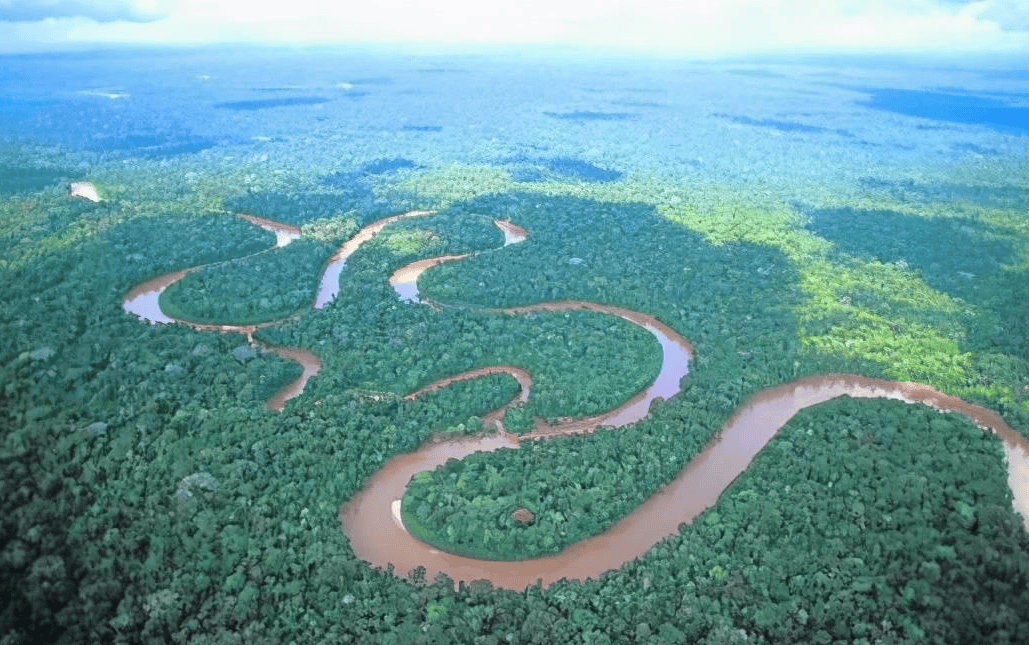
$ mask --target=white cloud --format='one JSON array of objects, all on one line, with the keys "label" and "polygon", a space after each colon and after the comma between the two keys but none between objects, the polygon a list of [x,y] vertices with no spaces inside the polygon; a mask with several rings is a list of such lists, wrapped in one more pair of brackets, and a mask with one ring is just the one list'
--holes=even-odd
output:
[{"label": "white cloud", "polygon": [[[110,23],[102,25],[78,19],[49,20],[33,29],[21,29],[21,35],[43,43],[78,42],[184,43],[207,42],[332,43],[377,42],[430,43],[505,43],[577,45],[678,54],[707,54],[814,51],[1029,52],[1029,19],[1022,0],[717,0],[521,0],[517,2],[487,2],[483,0],[382,0],[359,3],[333,3],[322,0],[291,0],[277,3],[248,0],[107,0],[92,3],[57,0],[18,1],[0,0],[0,19],[13,7],[46,7],[92,6],[73,15],[67,9],[53,16],[87,16],[114,15],[107,7],[121,7],[126,15],[152,15],[165,10],[167,18],[147,24]],[[0,23],[0,43],[13,31]]]},{"label": "white cloud", "polygon": [[1022,31],[1029,32],[1029,4],[1024,0],[988,0],[983,2],[975,2],[972,10],[980,17],[993,21],[1002,29],[1006,31]]},{"label": "white cloud", "polygon": [[126,21],[143,22],[157,20],[167,16],[170,3],[166,0],[0,0],[0,21],[23,22],[31,22],[64,17],[84,17],[100,22]]}]

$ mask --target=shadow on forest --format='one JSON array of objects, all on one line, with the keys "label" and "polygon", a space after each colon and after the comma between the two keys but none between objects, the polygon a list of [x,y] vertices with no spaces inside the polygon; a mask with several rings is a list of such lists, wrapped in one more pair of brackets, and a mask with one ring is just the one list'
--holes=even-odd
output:
[{"label": "shadow on forest", "polygon": [[985,156],[996,156],[1000,154],[996,149],[986,147],[971,143],[963,142],[950,145],[951,150],[961,153],[975,154]]},{"label": "shadow on forest", "polygon": [[304,192],[292,194],[274,191],[257,192],[225,200],[225,208],[233,212],[239,212],[271,219],[276,221],[298,226],[322,219],[342,214],[359,207],[363,204],[375,199],[370,190],[359,184],[350,184],[342,187],[344,194]]},{"label": "shadow on forest", "polygon": [[29,119],[38,113],[45,113],[54,109],[60,102],[50,99],[28,98],[17,98],[5,97],[0,99],[0,126],[8,126],[12,132],[22,130],[22,122]]},{"label": "shadow on forest", "polygon": [[738,124],[767,128],[786,133],[821,134],[834,134],[850,138],[854,137],[853,133],[843,129],[821,127],[798,122],[773,119],[756,119],[744,116],[717,113],[712,116],[727,119]]},{"label": "shadow on forest", "polygon": [[438,125],[403,125],[400,129],[404,131],[425,132],[439,132],[443,130],[443,127]]},{"label": "shadow on forest", "polygon": [[878,260],[887,263],[903,263],[919,271],[929,286],[990,312],[995,320],[969,330],[968,348],[982,351],[1001,351],[1029,360],[1029,271],[1009,269],[1005,266],[1017,261],[1017,251],[1010,242],[997,238],[996,228],[968,218],[924,218],[887,210],[866,210],[850,208],[802,209],[809,217],[808,229],[833,243],[839,252]]},{"label": "shadow on forest", "polygon": [[622,172],[598,166],[580,158],[572,157],[556,157],[540,158],[523,155],[519,155],[504,159],[502,163],[511,164],[515,166],[511,171],[512,180],[522,183],[541,182],[557,179],[562,180],[574,180],[595,183],[600,183],[616,181],[624,177]]},{"label": "shadow on forest", "polygon": [[371,176],[380,175],[387,175],[399,170],[414,169],[418,167],[416,163],[406,158],[397,157],[395,158],[384,158],[366,163],[359,169],[355,171],[340,171],[323,176],[318,182],[324,186],[348,192],[353,195],[362,194],[363,190],[363,196],[370,196],[371,192],[361,182]]},{"label": "shadow on forest", "polygon": [[772,385],[792,377],[793,361],[785,368],[783,355],[795,353],[798,334],[793,309],[801,300],[798,268],[778,250],[768,246],[741,242],[712,246],[699,234],[660,216],[652,206],[638,203],[607,203],[571,197],[550,197],[530,192],[484,196],[451,206],[450,210],[510,219],[530,232],[527,242],[503,251],[436,268],[422,276],[420,283],[429,297],[438,301],[500,307],[524,305],[547,300],[582,299],[621,306],[650,313],[679,330],[696,345],[700,363],[725,359],[720,369],[724,378]]},{"label": "shadow on forest", "polygon": [[944,92],[882,88],[866,89],[871,95],[868,101],[859,102],[861,106],[902,114],[908,116],[945,122],[976,125],[1004,133],[1019,134],[1029,133],[1029,107],[1014,105],[1001,99],[962,92]]},{"label": "shadow on forest", "polygon": [[631,120],[637,118],[635,114],[620,112],[575,111],[571,112],[543,112],[544,115],[557,119],[575,121],[612,121]]},{"label": "shadow on forest", "polygon": [[[874,177],[861,177],[858,183],[863,187],[887,191],[891,197],[900,200],[907,200],[913,198],[928,201],[968,202],[988,207],[1007,208],[1029,208],[1029,189],[1015,185],[993,186],[981,186],[948,182],[918,183],[912,180],[891,180]],[[960,149],[981,154],[991,154],[991,151],[966,143]]]},{"label": "shadow on forest", "polygon": [[224,206],[229,210],[267,218],[276,221],[299,226],[322,219],[344,215],[357,216],[362,224],[394,213],[397,209],[391,202],[377,197],[362,180],[369,173],[336,173],[323,178],[322,184],[335,190],[331,192],[301,192],[292,194],[275,191],[256,192],[226,200]]},{"label": "shadow on forest", "polygon": [[189,135],[183,137],[179,137],[157,134],[128,134],[124,135],[102,137],[91,144],[92,148],[98,150],[123,153],[135,156],[151,158],[167,158],[181,155],[197,153],[215,146],[219,143],[211,139]]},{"label": "shadow on forest", "polygon": [[213,107],[220,109],[226,109],[236,111],[251,111],[279,107],[304,106],[321,104],[329,102],[331,99],[325,97],[313,96],[302,96],[298,97],[289,97],[235,101],[215,103]]},{"label": "shadow on forest", "polygon": [[22,166],[0,165],[0,194],[12,194],[34,192],[48,187],[62,179],[79,176],[78,173],[69,169],[32,167],[33,166]]},{"label": "shadow on forest", "polygon": [[[603,530],[642,502],[653,490],[673,479],[683,464],[680,459],[650,460],[673,444],[682,460],[699,449],[748,394],[795,378],[798,372],[853,368],[874,371],[875,367],[835,357],[809,355],[800,347],[795,309],[801,298],[798,268],[778,248],[741,241],[714,246],[702,235],[661,216],[651,204],[612,202],[520,192],[482,196],[450,206],[441,215],[487,214],[490,218],[509,219],[529,232],[525,242],[436,267],[419,277],[419,288],[429,300],[454,305],[451,312],[579,300],[612,305],[650,314],[688,338],[697,352],[679,394],[650,407],[649,415],[631,427],[556,442],[540,442],[531,449],[470,457],[452,468],[476,473],[462,490],[446,488],[454,506],[432,516],[456,527],[453,534],[469,551],[518,558],[552,552]],[[611,326],[612,337],[592,342],[582,357],[559,358],[562,380],[552,379],[554,384],[571,383],[564,395],[574,400],[606,389],[602,382],[622,344]],[[505,525],[504,536],[483,534],[480,524],[457,517],[510,517],[512,507],[540,502],[532,526]],[[509,489],[504,485],[492,491],[489,509],[476,507],[490,468],[503,473],[506,481],[525,483]],[[524,490],[537,490],[532,482],[545,479],[555,502],[525,496]],[[563,332],[565,345],[580,340],[580,319]],[[533,414],[548,417],[570,413],[557,407],[547,412],[537,407]],[[531,329],[534,313],[511,322]],[[433,533],[447,529],[421,516]],[[426,326],[443,326],[450,319],[441,315]],[[542,386],[533,397],[559,396]],[[486,341],[493,346],[506,340],[500,332]],[[460,341],[448,338],[447,348],[461,347]],[[591,458],[570,460],[570,454],[589,454]],[[431,346],[410,355],[433,354]],[[582,368],[591,359],[600,367]],[[506,363],[525,365],[513,356]],[[460,326],[462,340],[468,331]]]},{"label": "shadow on forest", "polygon": [[[385,174],[399,170],[406,169],[413,169],[417,167],[417,163],[405,158],[397,157],[395,158],[385,158],[364,164],[357,174],[358,178],[362,174]],[[326,177],[322,182],[328,185],[339,186],[344,181],[329,181],[336,178],[343,180],[351,179],[354,174],[350,173],[335,173]]]}]

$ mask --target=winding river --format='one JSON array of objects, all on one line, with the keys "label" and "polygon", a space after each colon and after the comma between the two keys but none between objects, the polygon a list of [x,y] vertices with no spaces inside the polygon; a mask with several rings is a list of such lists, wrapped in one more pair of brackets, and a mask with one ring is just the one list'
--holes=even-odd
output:
[{"label": "winding river", "polygon": [[[544,586],[561,579],[591,579],[637,558],[716,502],[723,491],[744,471],[761,448],[800,410],[841,396],[893,399],[964,415],[980,427],[999,436],[1003,443],[1015,508],[1029,531],[1029,441],[1005,423],[996,413],[921,384],[897,382],[854,375],[834,374],[804,378],[756,393],[741,406],[703,450],[674,479],[606,532],[574,544],[554,555],[515,562],[480,560],[447,553],[413,538],[402,525],[400,504],[408,483],[415,474],[476,452],[517,447],[520,442],[623,426],[645,417],[654,401],[676,395],[693,351],[688,341],[651,315],[609,305],[580,301],[561,301],[493,311],[499,315],[520,315],[540,310],[559,311],[582,309],[618,316],[642,327],[654,335],[663,348],[663,367],[653,384],[614,410],[587,418],[557,420],[553,425],[538,419],[532,432],[519,436],[506,432],[500,422],[506,405],[484,418],[499,430],[491,435],[428,441],[414,452],[394,456],[366,482],[364,488],[340,508],[339,518],[357,556],[380,568],[391,565],[401,574],[422,566],[429,580],[442,571],[456,582],[487,579],[497,586],[520,590],[540,581]],[[137,286],[125,296],[125,310],[153,323],[181,323],[203,330],[245,334],[252,344],[255,329],[280,322],[243,326],[203,324],[170,318],[160,310],[159,295],[165,288],[200,266],[159,276]],[[349,255],[389,224],[403,218],[427,215],[432,211],[415,211],[379,220],[362,228],[335,253],[322,271],[319,293],[312,306],[320,309],[338,293],[339,275]],[[258,345],[303,365],[304,374],[272,397],[267,406],[280,411],[287,399],[297,396],[321,365],[318,357],[303,349]],[[388,279],[401,300],[424,304],[417,290],[417,277],[430,267],[467,256],[455,255],[421,260],[401,268]],[[448,377],[408,395],[409,399],[459,380],[494,373],[510,373],[520,384],[519,402],[529,399],[532,375],[515,365],[484,367]],[[263,219],[241,216],[277,235],[276,246],[283,246],[300,235],[297,229]],[[505,235],[505,245],[525,240],[526,231],[507,221],[495,221]]]},{"label": "winding river", "polygon": [[[182,279],[186,274],[223,262],[218,262],[170,272],[140,283],[128,292],[123,299],[124,310],[150,323],[183,324],[199,330],[242,334],[254,346],[300,364],[302,368],[301,375],[274,394],[265,404],[272,410],[281,411],[288,400],[301,394],[308,381],[321,370],[321,362],[318,356],[303,348],[272,346],[258,341],[252,336],[257,329],[279,324],[279,321],[248,325],[224,325],[203,323],[170,317],[160,307],[160,295],[166,288]],[[364,226],[332,255],[321,270],[318,293],[311,307],[321,309],[335,297],[339,289],[339,276],[349,257],[365,242],[371,239],[385,227],[399,219],[429,215],[434,211],[413,211],[381,219]],[[276,235],[276,242],[271,248],[246,257],[252,257],[287,245],[302,235],[299,228],[252,215],[238,214],[237,216]]]}]

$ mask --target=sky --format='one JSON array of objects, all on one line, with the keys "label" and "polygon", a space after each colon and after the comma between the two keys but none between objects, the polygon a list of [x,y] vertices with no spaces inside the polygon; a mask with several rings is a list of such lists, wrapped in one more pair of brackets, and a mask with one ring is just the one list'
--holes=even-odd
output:
[{"label": "sky", "polygon": [[179,45],[225,43],[263,43],[288,45],[354,43],[426,45],[526,44],[687,56],[710,56],[797,53],[973,53],[1029,56],[1029,0],[521,0],[501,2],[482,0],[365,0],[360,3],[319,0],[0,0],[0,53],[48,51],[113,44]]}]

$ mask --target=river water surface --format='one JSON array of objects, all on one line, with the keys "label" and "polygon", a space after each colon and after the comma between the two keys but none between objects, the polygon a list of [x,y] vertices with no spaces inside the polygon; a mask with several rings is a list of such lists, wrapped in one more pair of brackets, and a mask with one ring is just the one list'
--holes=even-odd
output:
[{"label": "river water surface", "polygon": [[[201,265],[191,268],[169,272],[138,284],[123,297],[123,306],[126,311],[150,323],[185,324],[197,330],[244,334],[251,345],[298,363],[302,369],[302,374],[275,393],[265,404],[271,409],[281,411],[288,400],[301,394],[309,380],[321,370],[321,361],[317,355],[303,348],[274,346],[254,340],[253,333],[260,328],[276,325],[282,321],[245,325],[203,323],[170,317],[160,308],[160,296],[165,289],[190,273],[209,265]],[[339,291],[339,276],[348,258],[365,242],[371,239],[387,225],[403,218],[425,216],[433,211],[413,211],[381,219],[365,226],[337,250],[322,269],[317,296],[312,306],[318,310],[329,303]],[[272,249],[284,247],[301,236],[300,229],[268,219],[240,213],[238,217],[276,234],[276,241]]]},{"label": "river water surface", "polygon": [[1003,440],[1009,466],[1009,483],[1015,496],[1015,506],[1029,531],[1029,441],[1011,428],[995,413],[920,384],[902,383],[853,375],[828,375],[803,379],[760,392],[747,400],[703,451],[690,461],[678,477],[605,532],[570,546],[558,554],[517,562],[480,560],[447,553],[411,537],[400,520],[398,504],[412,476],[473,452],[515,447],[519,439],[504,434],[426,444],[415,452],[396,456],[370,478],[363,489],[341,509],[340,518],[356,554],[380,568],[392,564],[399,574],[423,565],[429,580],[442,571],[456,582],[488,579],[496,586],[519,590],[538,582],[548,585],[563,578],[576,579],[596,578],[639,557],[663,539],[677,533],[680,523],[687,523],[715,503],[727,487],[744,472],[760,449],[800,410],[844,395],[856,398],[885,398],[927,405],[938,410],[963,414],[980,426],[994,432]]}]

